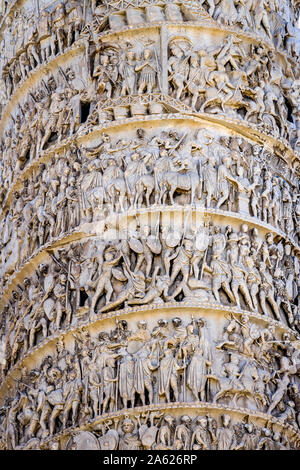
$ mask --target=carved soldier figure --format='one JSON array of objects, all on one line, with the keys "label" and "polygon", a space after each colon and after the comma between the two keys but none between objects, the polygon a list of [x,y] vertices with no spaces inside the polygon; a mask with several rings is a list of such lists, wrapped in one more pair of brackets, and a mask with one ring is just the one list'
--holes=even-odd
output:
[{"label": "carved soldier figure", "polygon": [[55,46],[53,49],[53,41],[51,41],[51,16],[45,8],[41,13],[37,26],[38,36],[40,45],[42,62],[47,62],[50,56],[50,54],[55,55]]},{"label": "carved soldier figure", "polygon": [[174,355],[174,349],[173,344],[169,344],[166,341],[166,346],[163,357],[160,362],[159,371],[159,397],[165,397],[168,404],[170,401],[170,392],[172,388],[175,401],[177,402],[179,401],[178,378],[179,372],[183,370],[186,367],[179,364],[177,359]]},{"label": "carved soldier figure", "polygon": [[210,266],[206,265],[204,267],[205,270],[211,274],[212,278],[212,290],[216,299],[220,304],[220,298],[219,291],[222,287],[230,300],[234,303],[235,299],[230,287],[229,283],[231,279],[231,271],[228,263],[220,259],[220,254],[214,254],[210,263]]},{"label": "carved soldier figure", "polygon": [[272,309],[277,320],[280,321],[281,319],[278,307],[274,297],[275,293],[271,274],[267,270],[266,266],[264,262],[259,262],[259,270],[261,278],[259,296],[261,307],[263,311],[264,315],[269,315],[266,304],[267,299],[272,307]]},{"label": "carved soldier figure", "polygon": [[112,270],[114,266],[118,264],[122,256],[123,255],[118,255],[115,259],[112,250],[107,250],[104,254],[104,262],[102,267],[102,271],[100,275],[97,280],[92,284],[96,287],[94,295],[91,302],[91,316],[94,317],[95,315],[94,309],[100,296],[105,292],[106,294],[106,303],[109,302],[113,293],[113,288],[111,284]]},{"label": "carved soldier figure", "polygon": [[38,52],[37,43],[38,34],[37,27],[34,20],[32,18],[29,22],[28,27],[26,30],[25,37],[25,42],[27,45],[27,55],[30,63],[31,69],[32,69],[36,68],[34,67],[41,64],[40,59]]},{"label": "carved soldier figure", "polygon": [[58,50],[61,55],[64,51],[65,33],[65,7],[63,3],[59,3],[56,7],[53,14],[52,25],[52,41],[57,42],[58,44]]},{"label": "carved soldier figure", "polygon": [[208,425],[207,420],[206,418],[202,416],[198,416],[196,420],[196,426],[193,433],[191,441],[191,449],[194,450],[211,450],[210,447],[210,434],[208,430]]},{"label": "carved soldier figure", "polygon": [[134,357],[135,363],[134,370],[133,389],[139,396],[142,402],[143,407],[146,404],[145,399],[145,391],[148,390],[149,401],[150,405],[153,404],[153,391],[152,374],[158,367],[158,363],[155,364],[150,353],[151,349],[149,344],[146,343],[135,353]]},{"label": "carved soldier figure", "polygon": [[191,419],[189,416],[185,415],[180,418],[180,424],[176,426],[174,437],[174,445],[176,449],[176,443],[179,444],[179,448],[184,450],[188,450],[190,449],[191,437],[191,432],[190,427],[191,423]]},{"label": "carved soldier figure", "polygon": [[148,93],[152,93],[156,85],[156,78],[158,73],[161,72],[157,68],[153,59],[153,55],[152,50],[147,48],[143,53],[143,59],[142,64],[136,66],[135,69],[136,72],[141,72],[138,81],[138,94],[140,95],[144,93],[144,92]]},{"label": "carved soldier figure", "polygon": [[236,440],[235,433],[233,428],[231,425],[231,419],[229,415],[222,415],[222,418],[221,416],[223,426],[219,427],[216,434],[217,448],[219,450],[235,450],[237,445]]},{"label": "carved soldier figure", "polygon": [[72,410],[72,426],[74,427],[77,421],[79,406],[81,402],[81,399],[83,388],[81,380],[77,375],[77,373],[75,370],[71,370],[68,375],[68,381],[64,384],[63,393],[64,401],[65,399],[63,418],[63,429],[66,428],[70,410]]},{"label": "carved soldier figure", "polygon": [[68,26],[67,31],[67,47],[70,47],[73,41],[73,36],[75,42],[78,39],[83,25],[84,20],[83,15],[83,11],[81,6],[78,2],[78,0],[68,0],[65,6],[67,17],[67,22]]},{"label": "carved soldier figure", "polygon": [[142,446],[141,447],[141,442],[136,433],[134,432],[135,426],[134,422],[130,418],[126,417],[123,422],[122,421],[121,428],[123,433],[120,437],[119,444],[119,450],[140,450]]},{"label": "carved soldier figure", "polygon": [[135,53],[129,50],[126,53],[124,58],[120,60],[119,69],[120,76],[123,78],[122,83],[121,96],[133,95],[135,91],[136,75],[135,71],[136,65]]},{"label": "carved soldier figure", "polygon": [[188,61],[190,57],[188,54],[185,58],[184,53],[180,46],[173,43],[170,48],[172,54],[168,62],[169,81],[174,87],[176,91],[176,99],[180,100],[189,72],[189,66]]},{"label": "carved soldier figure", "polygon": [[107,358],[105,362],[105,366],[102,372],[103,386],[104,397],[103,406],[103,413],[109,411],[113,412],[116,399],[115,391],[117,386],[118,377],[115,376],[115,355],[114,355]]}]

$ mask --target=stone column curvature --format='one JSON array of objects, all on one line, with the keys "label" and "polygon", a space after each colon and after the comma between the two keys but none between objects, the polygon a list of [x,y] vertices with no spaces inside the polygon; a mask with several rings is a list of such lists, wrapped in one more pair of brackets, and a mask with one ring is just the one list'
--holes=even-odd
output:
[{"label": "stone column curvature", "polygon": [[1,263],[0,270],[0,449],[212,450],[298,449],[300,436],[299,370],[300,366],[299,257],[299,149],[299,30],[296,25],[299,8],[294,2],[262,1],[235,3],[231,0],[187,1],[152,0],[78,1],[24,0],[1,4],[0,204]]}]

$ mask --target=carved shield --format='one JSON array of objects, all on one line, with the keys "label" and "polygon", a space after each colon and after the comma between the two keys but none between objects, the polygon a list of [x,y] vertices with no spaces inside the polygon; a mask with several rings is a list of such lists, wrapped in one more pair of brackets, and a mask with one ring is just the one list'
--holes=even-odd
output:
[{"label": "carved shield", "polygon": [[141,441],[144,447],[145,446],[147,448],[151,448],[153,445],[155,443],[158,430],[159,429],[155,426],[152,426],[146,430],[141,437]]},{"label": "carved shield", "polygon": [[45,277],[44,284],[44,288],[45,292],[50,291],[50,290],[54,285],[54,279],[53,275],[48,275]]},{"label": "carved shield", "polygon": [[59,405],[64,403],[64,401],[62,391],[60,388],[49,393],[48,398],[49,403],[53,406]]},{"label": "carved shield", "polygon": [[101,451],[102,450],[116,450],[118,445],[119,440],[119,436],[116,430],[109,430],[105,435],[98,439]]},{"label": "carved shield", "polygon": [[139,240],[135,238],[131,238],[129,241],[129,245],[132,250],[136,253],[139,254],[143,253],[143,246],[140,240]]},{"label": "carved shield", "polygon": [[149,236],[146,243],[147,243],[147,245],[153,253],[157,255],[161,253],[162,247],[160,241],[157,237],[153,236]]},{"label": "carved shield", "polygon": [[90,432],[86,431],[82,431],[75,436],[73,438],[76,445],[76,450],[100,450],[100,447],[97,438]]},{"label": "carved shield", "polygon": [[46,315],[50,322],[54,320],[54,306],[55,304],[53,299],[52,298],[48,298],[43,304],[43,307]]},{"label": "carved shield", "polygon": [[167,236],[165,240],[166,243],[168,247],[173,248],[177,246],[180,242],[181,238],[179,235],[172,232],[170,232]]},{"label": "carved shield", "polygon": [[113,277],[118,280],[124,282],[128,279],[127,278],[124,274],[120,268],[113,268],[112,271]]},{"label": "carved shield", "polygon": [[195,240],[195,246],[197,250],[201,251],[205,251],[208,247],[209,242],[209,238],[206,233],[198,233]]}]

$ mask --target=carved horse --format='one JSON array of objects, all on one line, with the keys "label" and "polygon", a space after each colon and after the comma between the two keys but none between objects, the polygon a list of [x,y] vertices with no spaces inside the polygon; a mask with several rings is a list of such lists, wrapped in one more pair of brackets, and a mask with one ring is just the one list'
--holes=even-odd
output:
[{"label": "carved horse", "polygon": [[118,178],[114,179],[109,183],[105,187],[107,195],[109,196],[109,202],[113,205],[111,206],[115,207],[116,197],[118,195],[119,202],[121,211],[125,211],[125,201],[127,193],[127,189],[125,179],[121,177],[122,178]]},{"label": "carved horse", "polygon": [[220,387],[219,391],[214,398],[214,402],[216,402],[225,396],[232,395],[232,402],[234,407],[238,407],[237,399],[244,397],[249,399],[253,399],[258,407],[258,400],[264,405],[267,403],[264,396],[261,392],[256,386],[257,381],[261,380],[258,374],[257,367],[249,363],[244,366],[239,379],[239,383],[232,383],[232,378],[222,378],[222,381],[219,381]]},{"label": "carved horse", "polygon": [[146,206],[149,207],[150,205],[150,198],[155,188],[155,180],[153,176],[149,175],[142,175],[138,180],[136,184],[136,188],[135,203],[134,201],[135,206],[139,207],[142,205],[144,196],[144,192],[146,192],[145,196],[146,198]]},{"label": "carved horse", "polygon": [[160,202],[165,204],[167,196],[167,191],[169,194],[170,202],[173,206],[174,202],[174,195],[175,191],[191,191],[191,196],[190,203],[193,204],[195,200],[195,197],[200,198],[200,180],[197,172],[193,171],[190,171],[184,174],[177,172],[173,171],[169,171],[164,174],[160,182]]}]

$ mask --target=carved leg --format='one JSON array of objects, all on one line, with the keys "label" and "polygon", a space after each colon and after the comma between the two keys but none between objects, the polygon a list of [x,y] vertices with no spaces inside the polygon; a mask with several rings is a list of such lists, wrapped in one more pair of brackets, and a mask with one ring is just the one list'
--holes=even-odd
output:
[{"label": "carved leg", "polygon": [[65,407],[63,415],[63,430],[65,430],[67,426],[68,416],[69,418],[69,413],[72,407],[72,403],[69,403],[65,404]]},{"label": "carved leg", "polygon": [[240,301],[238,292],[239,288],[239,284],[238,283],[233,281],[231,284],[233,294],[234,298],[234,302],[235,302],[237,307],[240,307]]},{"label": "carved leg", "polygon": [[266,295],[264,291],[260,291],[259,296],[261,307],[264,315],[269,316],[266,305]]},{"label": "carved leg", "polygon": [[228,281],[224,281],[221,285],[223,288],[225,292],[229,298],[234,304],[235,302],[235,298],[230,288]]},{"label": "carved leg", "polygon": [[61,411],[60,407],[55,406],[51,414],[50,419],[50,435],[52,435],[54,434],[55,424],[56,419],[59,415]]},{"label": "carved leg", "polygon": [[242,293],[244,296],[246,303],[250,310],[255,310],[253,305],[251,299],[248,288],[247,287],[245,283],[244,282],[241,286],[240,284],[240,289]]},{"label": "carved leg", "polygon": [[72,404],[72,426],[74,427],[76,424],[78,412],[79,406],[79,401],[75,400]]},{"label": "carved leg", "polygon": [[258,290],[259,290],[257,285],[252,285],[251,288],[250,292],[254,309],[254,310],[258,311],[258,303],[257,298]]},{"label": "carved leg", "polygon": [[154,189],[154,186],[150,186],[152,187],[148,187],[146,193],[146,206],[149,207],[150,207],[150,198],[152,193]]},{"label": "carved leg", "polygon": [[278,306],[274,298],[274,296],[273,294],[269,294],[267,297],[267,299],[272,307],[273,311],[275,316],[278,321],[281,321],[281,318],[279,312]]},{"label": "carved leg", "polygon": [[173,267],[173,268],[170,281],[171,283],[172,284],[175,280],[177,276],[181,270],[181,265],[174,264]]},{"label": "carved leg", "polygon": [[228,191],[224,191],[221,198],[217,204],[216,209],[220,209],[222,205],[226,202],[229,196],[229,191],[227,190]]},{"label": "carved leg", "polygon": [[221,284],[220,280],[216,279],[213,278],[212,285],[212,290],[214,295],[217,302],[220,303],[219,289],[221,288]]}]

